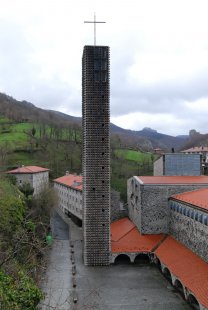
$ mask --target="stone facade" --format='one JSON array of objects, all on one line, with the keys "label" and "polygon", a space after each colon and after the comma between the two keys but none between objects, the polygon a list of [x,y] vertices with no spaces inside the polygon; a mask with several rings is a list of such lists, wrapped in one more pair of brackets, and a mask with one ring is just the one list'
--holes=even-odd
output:
[{"label": "stone facade", "polygon": [[84,179],[83,194],[83,223],[84,245],[84,261],[85,265],[109,265],[110,261],[110,143],[109,126],[110,120],[109,97],[110,93],[109,72],[109,47],[105,46],[84,46],[82,62],[82,102],[83,124],[83,175]]},{"label": "stone facade", "polygon": [[180,242],[182,243],[198,255],[208,263],[208,244],[207,239],[208,241],[208,211],[196,208],[194,205],[189,205],[184,202],[179,202],[172,198],[169,199],[170,221],[170,234]]},{"label": "stone facade", "polygon": [[171,154],[166,154],[162,155],[159,159],[154,162],[154,176],[163,176],[161,175],[172,176],[176,175],[185,176],[198,176],[202,174],[201,158],[201,154],[196,154],[174,153],[169,153]]},{"label": "stone facade", "polygon": [[120,197],[120,193],[112,189],[111,190],[111,213],[110,211],[111,217],[111,222],[113,222],[120,219],[128,216],[128,214],[127,205],[125,205],[121,202]]},{"label": "stone facade", "polygon": [[8,173],[13,175],[16,177],[17,183],[18,186],[22,186],[24,184],[28,183],[34,190],[33,195],[38,195],[44,187],[44,186],[48,186],[49,180],[49,169],[44,168],[35,166],[22,166],[22,167],[9,171]]},{"label": "stone facade", "polygon": [[[80,182],[82,185],[82,177],[74,175],[69,175],[64,177],[64,179],[60,178],[54,180],[54,187],[56,191],[58,198],[58,208],[64,213],[69,216],[73,215],[82,220],[82,214],[83,210],[82,205],[83,205],[82,198],[82,191],[80,188]],[[69,180],[74,177],[75,182],[70,182]],[[68,177],[69,182],[67,182],[67,177]]]},{"label": "stone facade", "polygon": [[169,228],[170,210],[168,207],[168,199],[171,195],[206,187],[208,186],[208,182],[205,184],[141,184],[139,178],[140,177],[133,177],[128,180],[127,187],[128,209],[130,218],[138,228],[141,234],[150,234],[169,233]]}]

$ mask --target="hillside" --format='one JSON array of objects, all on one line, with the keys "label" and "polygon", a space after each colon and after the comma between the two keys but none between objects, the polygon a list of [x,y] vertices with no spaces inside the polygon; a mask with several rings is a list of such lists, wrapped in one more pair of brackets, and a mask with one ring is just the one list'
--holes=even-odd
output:
[{"label": "hillside", "polygon": [[[0,175],[0,180],[0,267],[0,309],[16,309],[14,310],[28,309],[35,310],[40,299],[43,299],[43,294],[37,285],[39,277],[44,265],[44,257],[47,251],[47,247],[45,243],[46,232],[49,225],[49,214],[47,214],[44,199],[44,206],[40,199],[37,201],[33,198],[29,199],[16,187],[14,178]],[[47,194],[45,191],[42,196]],[[52,205],[50,200],[50,208]]]},{"label": "hillside", "polygon": [[[32,103],[25,101],[18,101],[11,97],[5,94],[0,93],[0,107],[1,115],[7,118],[16,122],[23,122],[38,123],[55,126],[64,127],[76,127],[81,129],[81,117],[75,117],[56,111],[50,110],[46,110],[35,107]],[[148,128],[138,131],[127,130],[115,125],[111,123],[110,129],[113,140],[120,144],[120,146],[129,148],[130,147],[140,150],[150,151],[156,148],[160,148],[166,151],[170,151],[172,147],[179,150],[187,140],[185,137],[174,137],[160,133]]]}]

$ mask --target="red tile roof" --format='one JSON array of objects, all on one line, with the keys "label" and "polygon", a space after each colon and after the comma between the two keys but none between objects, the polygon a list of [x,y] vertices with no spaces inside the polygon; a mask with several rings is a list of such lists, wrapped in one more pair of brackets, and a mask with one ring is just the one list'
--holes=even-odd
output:
[{"label": "red tile roof", "polygon": [[112,251],[113,253],[128,252],[151,252],[154,247],[163,239],[164,235],[160,234],[161,235],[141,235],[135,225],[127,218],[124,218],[119,220],[112,223],[111,226],[111,245]]},{"label": "red tile roof", "polygon": [[82,191],[83,187],[83,176],[79,176],[71,174],[70,174],[58,178],[53,181],[55,182],[66,186],[77,190]]},{"label": "red tile roof", "polygon": [[37,173],[42,172],[49,171],[49,169],[41,167],[35,166],[23,166],[21,167],[20,167],[16,169],[8,171],[7,173],[12,174],[26,174]]},{"label": "red tile roof", "polygon": [[208,308],[208,264],[186,247],[171,237],[168,237],[155,251],[155,253],[162,263],[164,263],[168,268],[182,283],[186,287],[190,290],[201,304],[207,308]]},{"label": "red tile roof", "polygon": [[175,195],[172,195],[171,198],[179,200],[193,205],[203,209],[208,210],[208,188],[204,188],[200,189]]},{"label": "red tile roof", "polygon": [[188,152],[195,153],[208,152],[208,147],[207,146],[203,147],[202,146],[198,147],[194,147],[186,150],[181,151],[185,153]]},{"label": "red tile roof", "polygon": [[138,176],[137,178],[139,179],[141,183],[146,184],[208,184],[208,176]]}]

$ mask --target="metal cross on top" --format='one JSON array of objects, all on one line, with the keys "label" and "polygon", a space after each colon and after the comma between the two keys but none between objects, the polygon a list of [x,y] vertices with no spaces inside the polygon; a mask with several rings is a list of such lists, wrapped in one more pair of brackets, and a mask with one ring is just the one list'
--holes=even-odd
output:
[{"label": "metal cross on top", "polygon": [[94,45],[96,45],[96,24],[99,23],[107,23],[103,21],[96,21],[96,15],[94,12],[94,21],[84,21],[84,23],[93,23],[94,25]]}]

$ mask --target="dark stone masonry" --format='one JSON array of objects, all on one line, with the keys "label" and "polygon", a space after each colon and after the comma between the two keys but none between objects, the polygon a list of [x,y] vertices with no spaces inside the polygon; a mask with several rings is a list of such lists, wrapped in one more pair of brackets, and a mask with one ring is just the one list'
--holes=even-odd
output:
[{"label": "dark stone masonry", "polygon": [[85,265],[93,266],[100,265],[109,265],[110,261],[110,146],[109,125],[110,121],[109,96],[110,91],[109,74],[109,47],[105,46],[85,46],[83,51],[82,68],[82,103],[83,125],[83,177],[84,181],[83,188],[83,222],[84,244],[84,261]]}]

